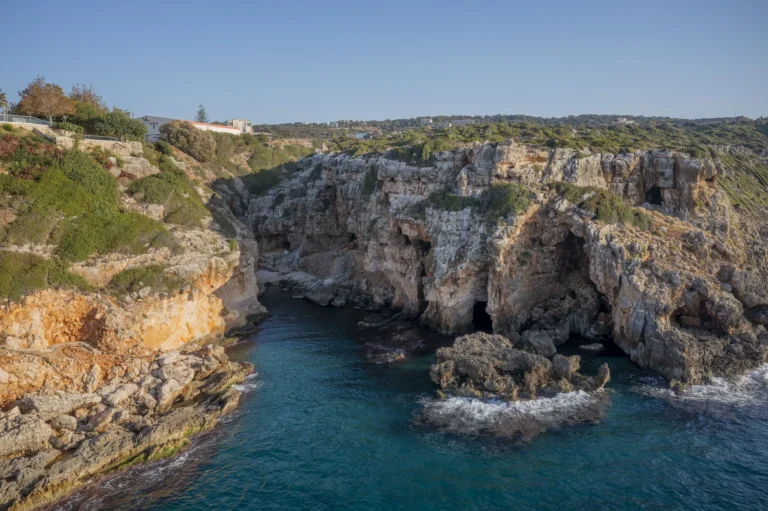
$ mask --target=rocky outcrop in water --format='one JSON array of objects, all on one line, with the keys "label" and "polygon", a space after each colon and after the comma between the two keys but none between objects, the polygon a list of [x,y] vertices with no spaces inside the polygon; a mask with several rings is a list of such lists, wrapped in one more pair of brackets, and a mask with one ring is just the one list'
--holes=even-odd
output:
[{"label": "rocky outcrop in water", "polygon": [[440,388],[444,396],[448,394],[465,397],[500,398],[511,401],[519,399],[534,399],[539,395],[550,395],[577,390],[592,392],[601,389],[610,379],[610,372],[607,364],[603,364],[594,378],[579,374],[580,358],[577,354],[569,357],[555,354],[551,361],[543,356],[516,348],[514,343],[504,336],[475,333],[457,338],[452,347],[437,350],[437,361],[430,369],[431,378]]},{"label": "rocky outcrop in water", "polygon": [[[539,355],[551,358],[572,335],[614,343],[637,363],[674,380],[690,383],[706,381],[711,375],[736,375],[762,364],[768,352],[768,334],[763,323],[768,260],[760,230],[731,208],[725,192],[716,184],[719,176],[735,172],[717,160],[671,151],[643,151],[621,154],[580,154],[571,150],[550,150],[508,142],[500,145],[478,144],[436,154],[429,163],[410,164],[386,155],[355,157],[344,154],[318,154],[300,161],[298,172],[260,197],[242,197],[247,207],[239,206],[242,219],[253,228],[260,247],[260,265],[267,279],[326,306],[336,301],[374,309],[389,304],[427,326],[449,334],[488,328]],[[596,190],[609,190],[634,206],[643,206],[653,225],[648,231],[596,218],[596,213],[580,208]],[[509,184],[522,185],[532,198],[526,210],[491,215],[485,206],[493,186]],[[585,187],[579,197],[558,192],[552,184],[559,182]]]},{"label": "rocky outcrop in water", "polygon": [[0,509],[30,509],[52,501],[97,474],[169,456],[183,447],[191,435],[213,426],[221,415],[231,412],[239,404],[240,392],[231,386],[242,381],[253,370],[251,365],[231,362],[221,347],[208,346],[196,351],[166,353],[153,359],[131,361],[124,374],[89,388],[87,392],[42,392],[26,395],[0,416]]}]

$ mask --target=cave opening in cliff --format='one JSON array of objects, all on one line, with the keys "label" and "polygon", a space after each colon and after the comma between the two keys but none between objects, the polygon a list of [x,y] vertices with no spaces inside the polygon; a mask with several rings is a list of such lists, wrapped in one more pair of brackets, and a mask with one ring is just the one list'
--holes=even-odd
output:
[{"label": "cave opening in cliff", "polygon": [[472,322],[475,329],[482,332],[493,333],[493,324],[492,319],[486,309],[487,307],[487,302],[483,301],[479,301],[474,303],[473,312],[473,318]]},{"label": "cave opening in cliff", "polygon": [[663,201],[663,198],[661,190],[658,186],[654,186],[648,190],[645,194],[645,202],[654,205],[662,205]]}]

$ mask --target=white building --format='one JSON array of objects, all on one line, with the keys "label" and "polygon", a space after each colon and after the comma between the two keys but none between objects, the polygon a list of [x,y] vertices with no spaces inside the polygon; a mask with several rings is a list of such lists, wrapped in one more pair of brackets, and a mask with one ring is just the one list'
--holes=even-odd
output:
[{"label": "white building", "polygon": [[419,121],[420,125],[424,126],[428,126],[432,124],[433,122],[432,118],[428,117],[426,118],[420,118]]},{"label": "white building", "polygon": [[147,129],[146,142],[153,143],[160,139],[160,127],[174,120],[175,119],[152,116],[142,116],[142,117],[137,118],[143,122]]},{"label": "white building", "polygon": [[234,127],[240,129],[242,134],[243,133],[253,134],[252,123],[250,120],[244,119],[232,119],[224,122],[229,127]]},{"label": "white building", "polygon": [[177,119],[159,117],[155,116],[143,116],[138,118],[147,128],[146,142],[153,143],[160,139],[160,127],[170,122],[174,121],[187,122],[193,125],[194,127],[203,131],[211,131],[239,135],[243,133],[240,128],[236,127],[217,124],[204,123],[193,121],[185,121]]}]

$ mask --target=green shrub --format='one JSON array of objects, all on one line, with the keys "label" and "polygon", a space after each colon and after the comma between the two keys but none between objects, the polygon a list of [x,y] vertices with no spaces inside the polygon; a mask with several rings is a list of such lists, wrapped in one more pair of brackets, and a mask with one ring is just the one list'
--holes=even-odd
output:
[{"label": "green shrub", "polygon": [[201,162],[206,162],[211,161],[215,158],[216,152],[216,140],[212,132],[204,131],[197,129],[191,123],[182,121],[174,121],[163,125],[160,129],[162,139]]},{"label": "green shrub", "polygon": [[138,119],[133,119],[128,112],[113,107],[113,110],[103,115],[94,125],[94,130],[97,135],[114,137],[121,140],[144,141],[147,132],[146,127],[142,121]]},{"label": "green shrub", "polygon": [[499,183],[491,186],[489,190],[489,198],[488,211],[491,215],[498,216],[506,216],[511,213],[519,214],[527,210],[531,202],[531,193],[523,186],[517,183]]},{"label": "green shrub", "polygon": [[590,187],[582,187],[562,182],[555,185],[556,190],[565,198],[585,210],[596,215],[596,220],[605,223],[611,224],[620,223],[627,226],[633,226],[643,230],[652,230],[653,223],[649,215],[642,211],[629,205],[621,198],[606,190]]},{"label": "green shrub", "polygon": [[11,133],[15,132],[15,128],[10,124],[3,124],[2,127],[3,130]]},{"label": "green shrub", "polygon": [[18,300],[27,294],[47,287],[90,289],[90,287],[84,279],[68,272],[64,264],[55,260],[47,260],[41,257],[27,253],[6,252],[0,251],[0,299]]},{"label": "green shrub", "polygon": [[431,198],[430,202],[439,209],[457,212],[469,208],[477,208],[482,205],[482,201],[473,197],[464,197],[450,193],[440,193]]},{"label": "green shrub", "polygon": [[162,154],[170,156],[174,155],[173,154],[173,148],[171,144],[163,140],[158,140],[155,144],[155,149]]},{"label": "green shrub", "polygon": [[68,122],[57,122],[53,124],[53,128],[63,130],[80,134],[84,133],[84,127]]},{"label": "green shrub", "polygon": [[[108,170],[115,166],[119,167],[123,167],[125,163],[120,157],[105,148],[101,146],[94,146],[89,149],[90,156],[104,168]],[[115,159],[114,165],[110,159],[111,158]]]},{"label": "green shrub", "polygon": [[94,255],[115,252],[142,253],[149,246],[171,246],[163,225],[140,214],[121,211],[119,207],[119,191],[116,179],[97,163],[89,154],[75,150],[64,153],[45,151],[32,147],[27,159],[17,153],[25,148],[21,146],[3,162],[10,160],[11,174],[0,174],[0,202],[10,204],[18,216],[6,229],[5,241],[18,244],[29,242],[56,244],[55,254],[65,261],[78,261]]},{"label": "green shrub", "polygon": [[202,226],[202,220],[210,215],[194,187],[184,172],[177,169],[168,161],[166,156],[162,156],[159,161],[162,171],[158,174],[153,175],[137,180],[129,187],[128,192],[141,202],[164,205],[164,218],[167,222],[175,224],[198,227]]},{"label": "green shrub", "polygon": [[167,267],[159,265],[146,266],[148,267],[128,269],[114,276],[108,286],[109,291],[116,295],[122,295],[137,292],[146,287],[150,287],[155,292],[170,292],[178,290],[185,283],[183,279],[170,275],[165,271]]},{"label": "green shrub", "polygon": [[230,238],[229,243],[229,248],[230,252],[234,252],[239,250],[239,245],[236,239],[234,238]]}]

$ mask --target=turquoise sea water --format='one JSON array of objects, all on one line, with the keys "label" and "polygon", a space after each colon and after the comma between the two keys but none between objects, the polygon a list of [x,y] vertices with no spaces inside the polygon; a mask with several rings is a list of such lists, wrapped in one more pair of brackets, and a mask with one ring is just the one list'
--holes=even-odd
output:
[{"label": "turquoise sea water", "polygon": [[[622,357],[595,357],[584,362],[587,372],[607,360],[614,375],[609,385],[611,404],[604,422],[569,426],[548,432],[523,446],[493,438],[452,434],[414,424],[414,418],[434,392],[427,373],[434,355],[425,355],[390,365],[372,365],[364,355],[365,332],[356,329],[359,311],[319,308],[274,292],[264,300],[273,313],[257,334],[234,349],[234,355],[253,361],[260,376],[245,383],[248,393],[240,411],[177,458],[100,480],[61,505],[60,509],[145,509],[159,511],[238,510],[356,510],[635,509],[674,510],[768,509],[768,401],[765,397],[765,372],[757,372],[739,385],[726,384],[697,388],[685,399],[671,399],[658,378],[638,369]],[[481,421],[494,421],[500,407],[467,402],[462,412]]]}]

